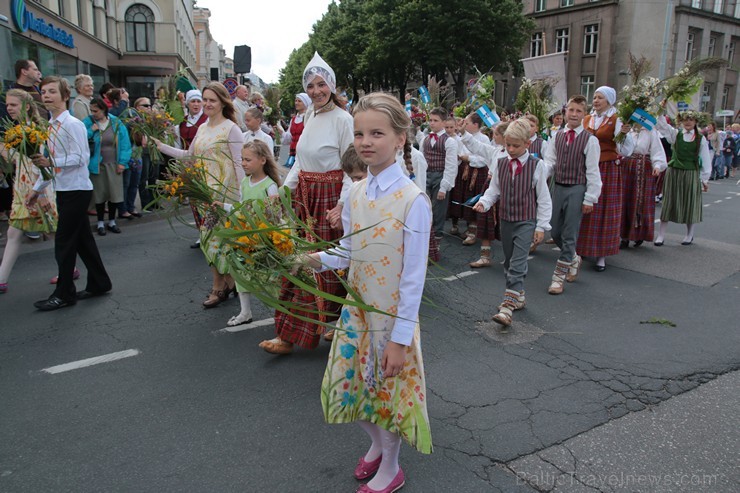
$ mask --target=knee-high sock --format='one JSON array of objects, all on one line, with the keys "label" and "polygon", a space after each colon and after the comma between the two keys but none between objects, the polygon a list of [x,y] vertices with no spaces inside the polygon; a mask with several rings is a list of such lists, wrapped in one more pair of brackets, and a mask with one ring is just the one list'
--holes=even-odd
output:
[{"label": "knee-high sock", "polygon": [[401,441],[401,436],[376,426],[380,434],[382,446],[382,459],[378,471],[373,478],[367,485],[374,490],[381,490],[387,487],[396,476],[400,468],[399,461],[399,457]]},{"label": "knee-high sock", "polygon": [[366,421],[358,421],[359,426],[370,436],[372,442],[368,452],[364,455],[364,460],[370,462],[376,460],[382,453],[382,447],[381,436],[379,432],[380,428],[376,425]]},{"label": "knee-high sock", "polygon": [[250,294],[245,292],[245,293],[239,292],[239,297],[241,309],[240,315],[247,315],[251,318],[251,301]]},{"label": "knee-high sock", "polygon": [[685,237],[683,241],[691,241],[693,238],[696,224],[687,224],[687,232]]},{"label": "knee-high sock", "polygon": [[661,221],[659,225],[659,229],[658,234],[654,241],[659,243],[664,241],[665,232],[666,232],[669,223],[666,221]]},{"label": "knee-high sock", "polygon": [[22,231],[10,226],[7,232],[8,237],[0,266],[0,283],[7,283],[10,274],[19,255],[19,252],[22,239]]}]

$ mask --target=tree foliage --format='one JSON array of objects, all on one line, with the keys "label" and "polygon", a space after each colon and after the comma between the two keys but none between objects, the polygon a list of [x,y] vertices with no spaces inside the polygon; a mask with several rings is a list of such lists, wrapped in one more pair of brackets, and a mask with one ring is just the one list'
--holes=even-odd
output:
[{"label": "tree foliage", "polygon": [[527,42],[535,24],[523,14],[522,0],[343,0],[329,5],[327,12],[314,25],[308,41],[292,53],[280,74],[280,82],[285,94],[300,92],[302,71],[316,49],[331,66],[337,75],[337,84],[351,88],[353,93],[376,90],[397,91],[401,99],[409,82],[434,76],[439,80],[447,79],[449,75],[458,97],[462,99],[467,75],[476,73],[503,72],[518,68],[522,46]]}]

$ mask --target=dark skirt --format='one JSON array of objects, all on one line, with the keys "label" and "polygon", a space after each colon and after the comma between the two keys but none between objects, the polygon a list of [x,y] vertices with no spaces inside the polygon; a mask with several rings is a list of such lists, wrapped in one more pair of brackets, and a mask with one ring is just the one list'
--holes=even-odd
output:
[{"label": "dark skirt", "polygon": [[652,241],[654,236],[655,196],[655,179],[650,158],[645,155],[635,155],[622,161],[623,195],[623,204],[621,230],[621,239],[631,241]]},{"label": "dark skirt", "polygon": [[[500,236],[498,216],[498,201],[485,213],[476,213],[477,228],[476,237],[481,240],[486,240],[493,241],[499,239],[500,241]],[[486,178],[482,190],[484,191],[488,188],[490,181],[485,173]]]},{"label": "dark skirt", "polygon": [[660,220],[684,224],[693,224],[701,222],[703,217],[702,194],[702,186],[698,170],[687,170],[675,168],[669,168],[666,172]]},{"label": "dark skirt", "polygon": [[599,162],[602,185],[601,194],[591,213],[583,215],[577,245],[577,251],[579,255],[589,257],[603,257],[619,254],[620,233],[622,214],[622,171],[619,160]]}]

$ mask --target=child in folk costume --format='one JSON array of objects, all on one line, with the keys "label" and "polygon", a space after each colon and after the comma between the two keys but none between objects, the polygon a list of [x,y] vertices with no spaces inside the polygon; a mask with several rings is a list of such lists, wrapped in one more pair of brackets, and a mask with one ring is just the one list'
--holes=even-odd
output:
[{"label": "child in folk costume", "polygon": [[[278,170],[271,149],[262,141],[257,140],[243,144],[241,165],[246,175],[242,180],[240,186],[240,199],[242,203],[255,200],[278,196],[278,188],[280,181]],[[240,301],[240,313],[230,318],[227,323],[228,327],[251,323],[252,319],[251,302],[249,293],[245,287],[236,282],[236,288]],[[233,208],[233,204],[222,203],[215,203],[222,206],[229,213]]]},{"label": "child in folk costume", "polygon": [[530,140],[529,153],[539,159],[543,159],[548,146],[548,141],[545,141],[539,134],[539,119],[534,115],[528,114],[523,117],[530,123]]},{"label": "child in folk costume", "polygon": [[261,129],[264,119],[262,112],[256,108],[249,108],[245,113],[245,124],[247,131],[243,133],[245,144],[256,140],[261,141],[266,144],[272,156],[274,157],[274,141],[272,137]]},{"label": "child in folk costume", "polygon": [[663,194],[663,203],[661,211],[659,230],[654,242],[655,246],[662,246],[669,221],[687,225],[687,232],[681,244],[687,246],[693,244],[695,224],[702,221],[702,190],[707,192],[712,166],[712,157],[709,150],[707,141],[697,130],[698,113],[691,111],[679,113],[679,121],[683,127],[680,131],[668,125],[664,116],[658,119],[657,128],[673,146],[673,154],[666,173]]},{"label": "child in folk costume", "polygon": [[[489,160],[483,155],[470,152],[468,148],[460,140],[460,144],[466,153],[461,155],[461,159],[465,159],[468,165],[464,171],[469,176],[464,176],[465,180],[465,186],[462,192],[462,202],[481,194],[485,191],[488,179],[488,165]],[[473,139],[481,143],[490,147],[492,142],[480,131],[483,124],[482,118],[476,113],[472,113],[463,120],[463,129],[469,133]],[[468,222],[468,228],[465,238],[462,243],[464,245],[472,245],[476,242],[478,214],[468,207],[464,207],[464,213],[465,217]]]},{"label": "child in folk costume", "polygon": [[621,230],[621,248],[628,248],[630,240],[634,242],[634,246],[638,247],[645,241],[652,241],[654,237],[654,227],[656,184],[656,179],[667,167],[666,155],[662,145],[658,131],[654,128],[650,130],[637,124],[632,133],[635,144],[633,154],[622,161],[623,193],[623,204]]},{"label": "child in folk costume", "polygon": [[[600,273],[606,270],[606,256],[616,255],[619,251],[622,208],[622,174],[619,157],[632,155],[633,143],[632,137],[629,133],[630,127],[618,118],[614,105],[616,101],[616,90],[607,86],[601,86],[594,92],[592,112],[584,118],[584,127],[598,138],[601,152],[599,164],[602,184],[601,194],[591,213],[582,218],[578,239],[577,248],[578,253],[583,256],[596,258],[595,270]],[[625,140],[620,143],[615,142],[615,137],[621,133],[625,134]]]},{"label": "child in folk costume", "polygon": [[428,164],[427,175],[427,187],[426,192],[432,202],[433,218],[433,227],[436,237],[441,238],[447,215],[447,209],[448,203],[447,194],[454,186],[457,173],[458,162],[457,143],[454,138],[449,138],[445,131],[444,124],[448,117],[446,111],[441,108],[434,108],[429,115],[429,121],[430,133],[426,136],[419,131],[415,137]]},{"label": "child in folk costume", "polygon": [[465,194],[468,187],[469,177],[469,170],[468,151],[461,142],[457,133],[458,121],[455,117],[449,117],[444,123],[445,131],[448,137],[455,140],[457,144],[458,164],[454,187],[450,190],[447,215],[451,220],[452,226],[449,234],[458,236],[460,232],[458,224],[460,219],[465,219],[468,225],[472,224],[475,215],[470,212],[466,213],[465,208],[462,204],[467,198]]},{"label": "child in folk costume", "polygon": [[554,241],[561,250],[548,292],[554,295],[563,293],[565,282],[573,282],[577,278],[582,258],[576,254],[576,246],[582,215],[591,213],[601,193],[601,178],[599,170],[600,149],[598,139],[584,128],[582,124],[587,108],[587,102],[585,97],[578,95],[569,100],[566,109],[567,126],[554,134],[545,156],[545,162],[548,168],[550,175],[554,175],[552,229],[551,235]]},{"label": "child in folk costume", "polygon": [[[479,193],[483,193],[489,188],[492,176],[497,173],[499,160],[508,156],[505,148],[504,135],[510,122],[501,122],[494,129],[494,145],[490,145],[476,139],[469,133],[463,134],[462,140],[473,154],[484,158],[488,165],[485,181]],[[482,240],[479,259],[469,264],[471,268],[481,268],[490,267],[493,257],[491,247],[492,241],[500,238],[498,210],[498,204],[494,203],[488,211],[483,213],[477,213],[477,220],[476,237]]]},{"label": "child in folk costume", "polygon": [[477,212],[485,212],[499,199],[500,234],[505,257],[504,265],[506,280],[506,289],[503,302],[493,320],[505,328],[511,325],[513,312],[525,307],[525,295],[523,282],[528,270],[527,262],[530,243],[540,244],[544,238],[544,231],[549,230],[552,205],[547,182],[548,168],[543,161],[528,153],[530,128],[527,120],[520,119],[511,123],[505,132],[505,143],[508,156],[499,160],[497,169],[493,174],[490,185],[481,199],[474,207]]},{"label": "child in folk costume", "polygon": [[[428,165],[423,153],[411,145],[410,150],[410,163],[404,158],[403,160],[406,164],[404,168],[406,174],[422,191],[426,191],[426,176]],[[440,254],[439,241],[432,230],[430,234],[429,245],[428,258],[430,262],[438,262],[440,259]],[[410,131],[407,139],[411,142],[414,138],[414,134]]]},{"label": "child in folk costume", "polygon": [[397,161],[397,152],[403,148],[407,160],[410,155],[410,143],[405,136],[411,122],[400,103],[390,95],[375,93],[363,97],[355,108],[355,147],[369,168],[369,178],[353,185],[342,213],[345,230],[357,232],[341,240],[341,247],[328,252],[310,255],[308,263],[315,269],[337,269],[349,267],[348,282],[363,296],[363,301],[397,317],[376,313],[368,313],[351,306],[343,307],[322,385],[322,403],[325,419],[330,423],[357,422],[370,437],[372,444],[366,454],[360,458],[354,472],[356,479],[373,479],[356,490],[361,493],[395,492],[405,484],[405,475],[399,464],[401,438],[423,453],[432,453],[432,442],[426,407],[426,390],[419,334],[418,314],[426,272],[426,254],[432,216],[429,198],[404,173]]}]

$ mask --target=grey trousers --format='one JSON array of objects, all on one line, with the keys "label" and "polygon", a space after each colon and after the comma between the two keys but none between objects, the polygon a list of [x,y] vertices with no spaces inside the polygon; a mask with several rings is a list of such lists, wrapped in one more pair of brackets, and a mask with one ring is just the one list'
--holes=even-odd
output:
[{"label": "grey trousers", "polygon": [[536,221],[534,220],[515,222],[510,222],[501,220],[500,227],[501,241],[505,257],[504,268],[507,289],[518,291],[523,291],[523,282],[528,270],[528,258],[530,246],[533,240],[536,227]]},{"label": "grey trousers", "polygon": [[440,190],[440,186],[443,176],[443,171],[433,172],[427,172],[426,183],[426,192],[431,201],[433,218],[432,226],[436,236],[441,236],[443,232],[444,226],[446,220],[449,196],[447,195],[444,200],[437,200],[437,195]]},{"label": "grey trousers", "polygon": [[552,228],[551,235],[555,243],[561,250],[559,261],[570,264],[574,259],[576,254],[576,247],[582,215],[582,206],[587,185],[574,185],[569,187],[555,184],[553,194],[553,208],[551,224]]}]

